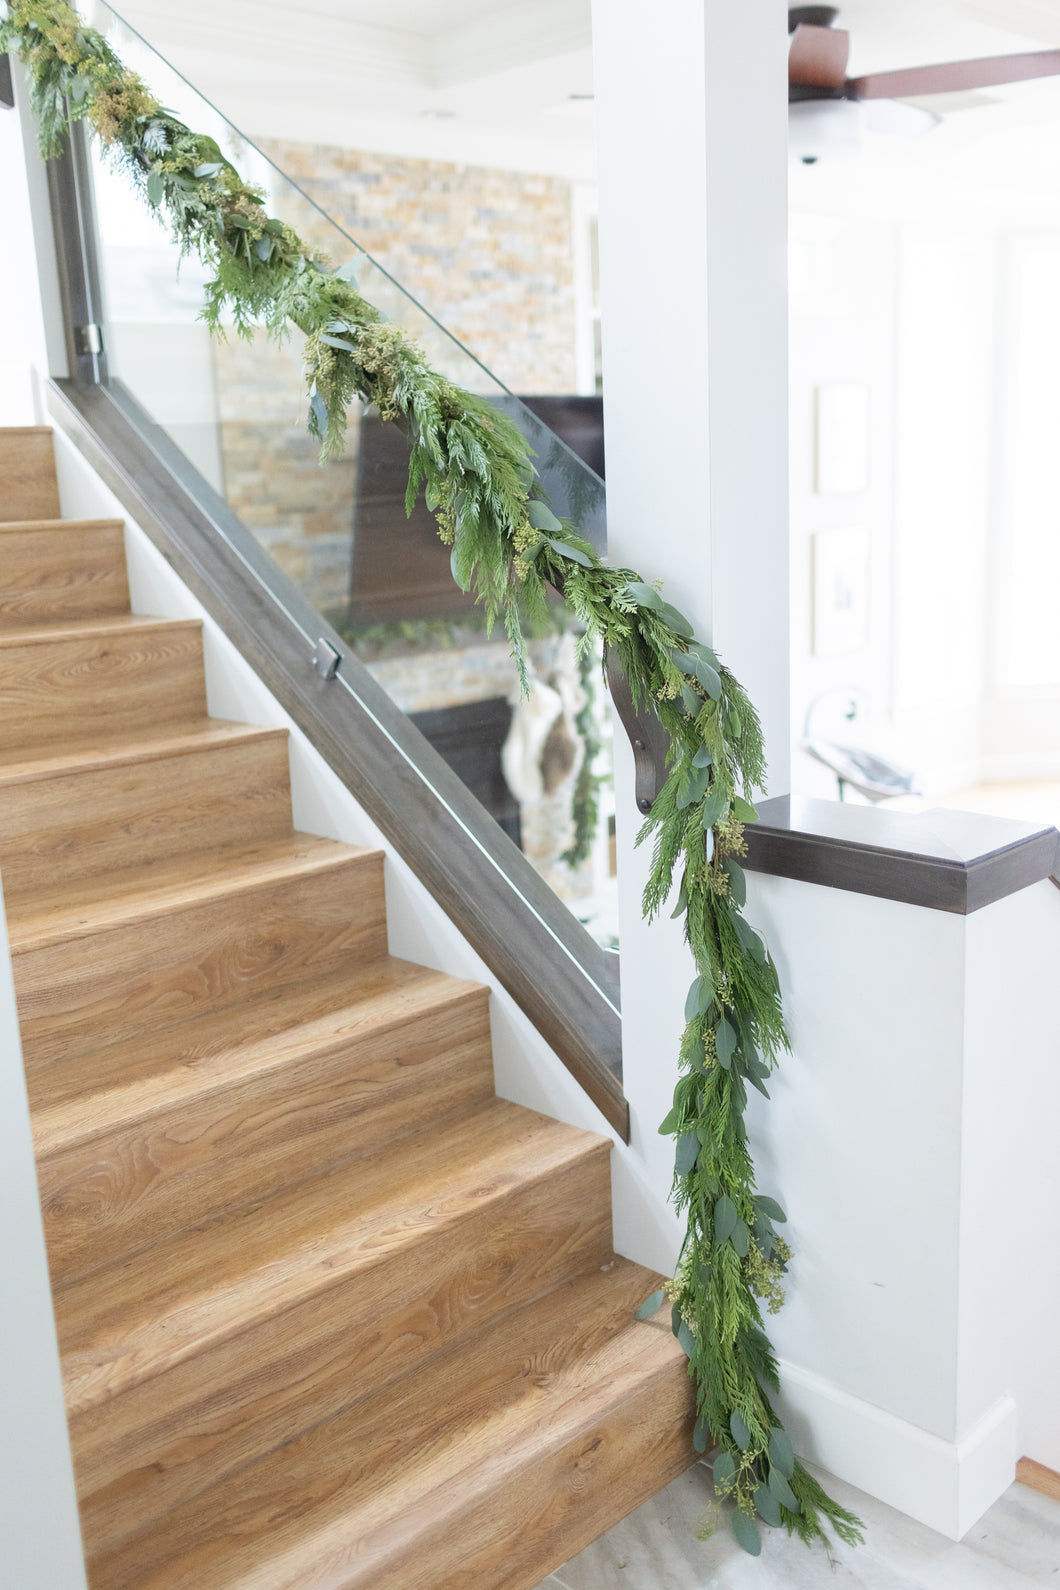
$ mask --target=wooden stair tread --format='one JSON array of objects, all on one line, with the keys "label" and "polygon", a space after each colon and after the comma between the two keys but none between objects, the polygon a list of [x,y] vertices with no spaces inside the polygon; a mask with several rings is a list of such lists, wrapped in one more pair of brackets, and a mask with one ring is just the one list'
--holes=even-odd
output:
[{"label": "wooden stair tread", "polygon": [[487,988],[387,956],[382,852],[293,832],[285,730],[208,719],[200,621],[131,614],[121,519],[62,520],[49,429],[0,429],[0,854],[83,1529],[93,1590],[403,1590],[525,1590],[691,1462],[691,1396],[684,1356],[667,1330],[631,1317],[658,1279],[611,1254],[609,1142],[494,1097]]},{"label": "wooden stair tread", "polygon": [[485,986],[387,956],[277,998],[269,994],[164,1030],[147,1046],[140,1038],[93,1053],[91,1067],[91,1112],[86,1112],[86,1082],[78,1061],[55,1065],[30,1078],[35,1148],[38,1160],[101,1137],[241,1078],[258,1076],[290,1063],[306,1051],[355,1037],[370,1029],[405,1023],[452,1003],[489,997]]},{"label": "wooden stair tread", "polygon": [[[519,1554],[534,1515],[555,1519],[577,1501],[556,1485],[555,1458],[562,1458],[576,1492],[584,1488],[595,1465],[624,1460],[623,1474],[641,1500],[694,1460],[690,1439],[691,1395],[684,1355],[667,1329],[631,1317],[657,1278],[621,1258],[605,1270],[582,1274],[505,1319],[489,1324],[422,1366],[158,1521],[143,1539],[134,1537],[92,1565],[92,1584],[102,1590],[396,1590],[429,1581],[432,1590],[471,1586],[525,1590],[536,1582]],[[644,1464],[645,1439],[621,1452],[607,1438],[607,1421],[635,1406],[644,1437],[654,1431],[657,1462]],[[514,1503],[513,1512],[496,1512],[498,1490]],[[589,1508],[588,1528],[597,1533],[601,1524]]]},{"label": "wooden stair tread", "polygon": [[146,631],[161,630],[171,632],[186,630],[202,630],[202,620],[188,618],[170,619],[138,614],[118,614],[107,616],[0,628],[0,651],[27,645],[47,645],[60,641],[102,638]]},{"label": "wooden stair tread", "polygon": [[124,521],[120,518],[84,518],[32,519],[8,521],[0,521],[0,536],[8,533],[21,534],[32,532],[82,532],[86,530],[107,529],[124,529]]},{"label": "wooden stair tread", "polygon": [[609,1153],[611,1142],[495,1098],[444,1127],[429,1128],[206,1226],[186,1233],[123,1264],[97,1272],[57,1291],[56,1306],[68,1410],[72,1417],[177,1364],[206,1345],[225,1340],[263,1318],[275,1317],[315,1292],[329,1288],[357,1266],[368,1269],[427,1229],[443,1241],[447,1225],[521,1178],[538,1174],[588,1152]]},{"label": "wooden stair tread", "polygon": [[100,737],[90,734],[55,747],[0,746],[0,787],[64,776],[80,771],[129,765],[197,752],[215,745],[236,741],[248,743],[287,736],[287,729],[248,724],[215,718],[204,718],[186,723],[175,723],[130,730],[117,736],[113,731]]},{"label": "wooden stair tread", "polygon": [[31,900],[13,901],[8,913],[12,957],[76,940],[117,925],[126,926],[161,914],[166,915],[211,901],[270,886],[280,880],[318,873],[354,862],[379,858],[380,852],[313,835],[295,833],[291,838],[180,857],[147,867],[42,892]]}]

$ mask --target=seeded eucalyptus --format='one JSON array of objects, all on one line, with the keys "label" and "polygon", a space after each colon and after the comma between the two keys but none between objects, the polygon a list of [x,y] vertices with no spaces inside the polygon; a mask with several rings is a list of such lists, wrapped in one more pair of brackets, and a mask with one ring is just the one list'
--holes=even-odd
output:
[{"label": "seeded eucalyptus", "polygon": [[[747,795],[764,784],[760,722],[742,687],[686,619],[634,571],[604,565],[571,523],[557,518],[538,494],[528,445],[506,415],[432,371],[417,343],[358,294],[352,268],[334,269],[265,209],[265,195],[244,182],[215,142],[180,123],[65,0],[9,0],[0,49],[15,51],[29,68],[44,154],[58,152],[70,119],[85,118],[147,203],[165,215],[182,250],[197,253],[212,271],[203,317],[217,332],[228,315],[242,334],[261,324],[279,338],[292,322],[305,336],[310,428],[326,458],[341,450],[349,405],[359,398],[402,425],[410,441],[409,506],[422,492],[452,553],[453,578],[482,602],[488,624],[502,620],[525,680],[524,624],[543,620],[547,589],[554,585],[585,632],[585,647],[599,641],[621,659],[636,705],[655,713],[670,736],[669,775],[639,838],[654,845],[643,910],[652,919],[678,886],[676,906],[694,962],[673,1105],[660,1130],[676,1139],[674,1197],[688,1224],[680,1264],[666,1293],[697,1391],[696,1449],[717,1448],[713,1479],[720,1494],[734,1497],[733,1530],[743,1548],[757,1554],[761,1545],[756,1518],[813,1541],[826,1519],[846,1542],[860,1539],[859,1521],[829,1498],[796,1458],[770,1400],[778,1375],[759,1306],[776,1311],[791,1250],[778,1230],[785,1213],[772,1198],[757,1193],[744,1122],[748,1085],[768,1097],[767,1080],[786,1043],[776,970],[764,943],[744,917],[743,829],[756,815]],[[639,1312],[654,1313],[663,1300],[658,1293]]]}]

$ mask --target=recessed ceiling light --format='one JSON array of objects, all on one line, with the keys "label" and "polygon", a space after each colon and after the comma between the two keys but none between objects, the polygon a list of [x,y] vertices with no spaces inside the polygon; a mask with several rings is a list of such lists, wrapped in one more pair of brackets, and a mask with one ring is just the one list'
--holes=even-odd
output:
[{"label": "recessed ceiling light", "polygon": [[572,101],[591,101],[595,99],[595,93],[572,93],[567,97]]},{"label": "recessed ceiling light", "polygon": [[451,110],[440,108],[428,108],[421,111],[420,116],[439,120],[454,119],[457,113]]}]

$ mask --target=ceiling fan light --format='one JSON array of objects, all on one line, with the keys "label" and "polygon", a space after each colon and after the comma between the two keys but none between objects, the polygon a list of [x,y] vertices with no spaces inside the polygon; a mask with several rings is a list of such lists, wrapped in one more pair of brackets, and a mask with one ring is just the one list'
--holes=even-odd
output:
[{"label": "ceiling fan light", "polygon": [[866,131],[871,135],[902,139],[909,139],[921,136],[931,130],[940,123],[941,117],[928,109],[898,100],[888,99],[864,101],[865,123]]},{"label": "ceiling fan light", "polygon": [[789,104],[789,152],[792,159],[810,164],[820,160],[832,160],[852,157],[861,149],[865,140],[865,107],[860,103],[850,99],[828,98],[797,101]]},{"label": "ceiling fan light", "polygon": [[789,106],[789,152],[792,159],[807,164],[853,157],[875,138],[908,139],[920,136],[939,124],[940,118],[926,109],[899,101],[882,99],[862,102],[854,99],[832,97],[794,101]]}]

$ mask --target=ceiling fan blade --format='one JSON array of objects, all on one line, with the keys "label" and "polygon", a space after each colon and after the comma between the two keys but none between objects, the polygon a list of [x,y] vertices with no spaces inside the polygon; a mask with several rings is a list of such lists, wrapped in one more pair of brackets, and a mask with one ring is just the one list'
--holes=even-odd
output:
[{"label": "ceiling fan blade", "polygon": [[898,98],[949,92],[974,90],[1013,82],[1060,75],[1060,49],[930,65],[868,75],[850,80],[848,87],[852,96],[861,99]]},{"label": "ceiling fan blade", "polygon": [[827,88],[841,88],[845,82],[849,48],[849,36],[846,30],[800,23],[793,31],[789,50],[789,84]]}]

